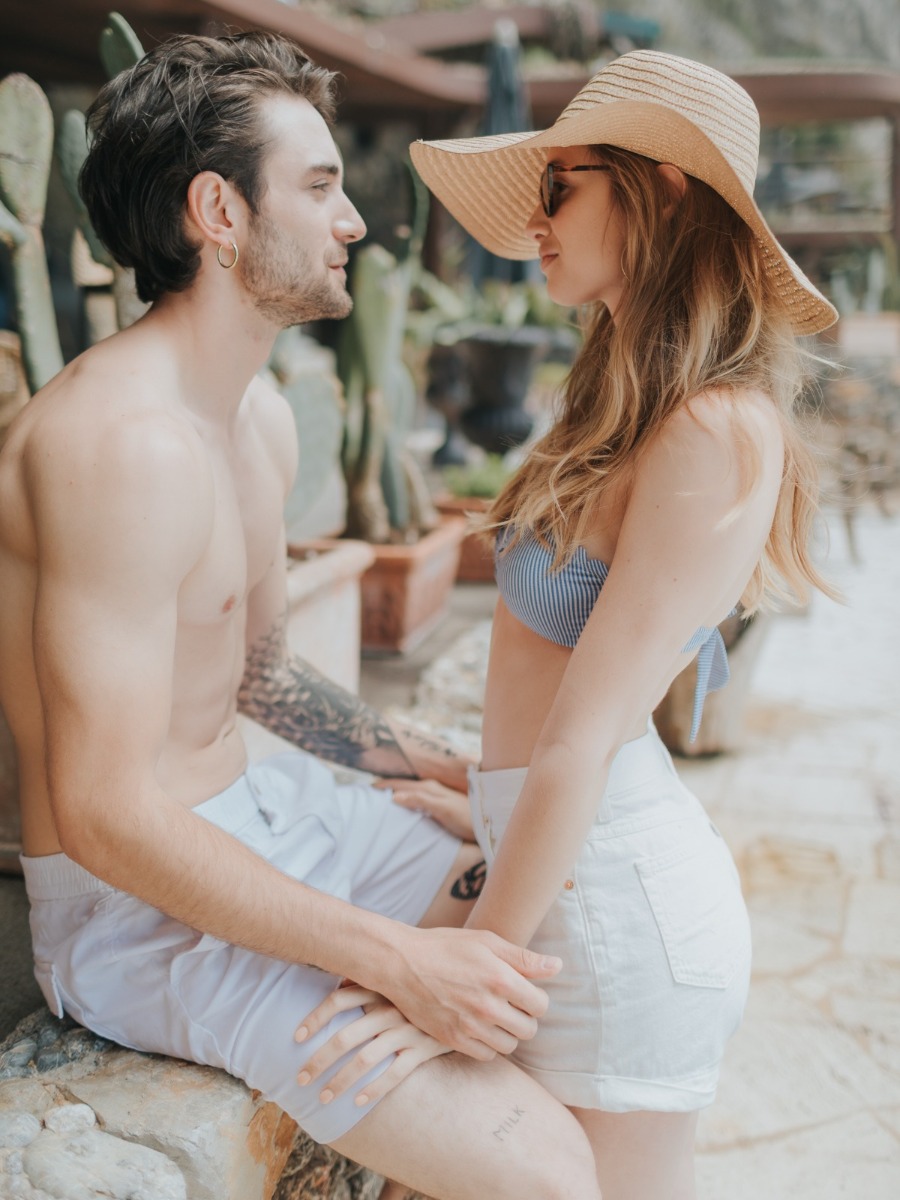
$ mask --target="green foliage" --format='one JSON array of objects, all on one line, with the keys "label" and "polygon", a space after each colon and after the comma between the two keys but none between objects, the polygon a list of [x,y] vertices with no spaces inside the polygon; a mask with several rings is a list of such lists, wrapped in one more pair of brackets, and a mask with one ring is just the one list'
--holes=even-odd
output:
[{"label": "green foliage", "polygon": [[456,287],[451,287],[423,270],[417,280],[414,295],[418,307],[409,313],[408,329],[412,338],[421,345],[452,345],[487,327],[515,330],[531,326],[550,329],[575,328],[575,311],[557,304],[548,296],[544,282],[511,283],[488,279],[477,289],[469,280]]},{"label": "green foliage", "polygon": [[443,482],[449,492],[455,497],[462,498],[472,497],[486,499],[493,499],[506,483],[511,473],[503,456],[496,454],[488,454],[483,461],[463,466],[453,466],[445,468],[443,475]]}]

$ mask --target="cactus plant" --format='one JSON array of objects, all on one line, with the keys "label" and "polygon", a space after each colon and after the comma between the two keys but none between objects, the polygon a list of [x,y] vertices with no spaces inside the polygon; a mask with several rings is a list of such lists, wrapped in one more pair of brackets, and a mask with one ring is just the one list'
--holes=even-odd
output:
[{"label": "cactus plant", "polygon": [[[37,391],[62,369],[63,361],[48,272],[42,232],[54,138],[53,120],[49,102],[40,87],[25,74],[10,74],[0,84],[0,240],[9,250],[13,267],[17,324],[29,390]],[[63,179],[74,202],[79,225],[96,260],[109,265],[111,260],[94,233],[77,190],[77,177],[88,148],[83,114],[70,111],[61,123],[57,153]],[[101,56],[108,71],[117,71],[133,64],[144,54],[137,38],[119,15],[112,13],[101,37]],[[117,280],[116,293],[121,325],[134,315],[133,305],[129,305],[127,280]]]},{"label": "cactus plant", "polygon": [[70,110],[62,118],[58,135],[56,153],[62,179],[73,205],[79,228],[87,241],[90,252],[95,261],[109,267],[114,265],[111,255],[95,233],[82,198],[78,189],[78,178],[89,148],[85,114],[77,110]]},{"label": "cactus plant", "polygon": [[[112,267],[114,276],[113,289],[118,326],[121,330],[133,323],[148,307],[137,298],[133,271],[114,262],[93,229],[78,188],[78,178],[88,150],[88,135],[84,113],[72,109],[64,117],[61,123],[57,148],[57,156],[64,184],[73,203],[79,227],[87,242],[92,256],[97,262]],[[138,37],[121,15],[114,12],[109,14],[100,36],[99,51],[101,60],[109,78],[135,65],[145,54]]]},{"label": "cactus plant", "polygon": [[49,381],[64,365],[58,336],[41,227],[43,222],[53,146],[53,119],[48,101],[40,87],[24,74],[10,74],[0,84],[0,238],[9,249],[13,267],[17,320],[22,346],[23,359],[30,390],[35,391]]},{"label": "cactus plant", "polygon": [[106,25],[101,32],[99,44],[99,54],[108,78],[112,78],[121,72],[133,66],[144,57],[145,52],[137,36],[129,24],[119,13],[113,12],[108,14]]},{"label": "cactus plant", "polygon": [[343,327],[338,353],[338,372],[343,383],[347,408],[343,462],[348,491],[347,533],[373,542],[408,541],[439,523],[423,477],[404,445],[413,423],[416,399],[415,385],[402,356],[410,292],[420,268],[419,257],[427,216],[427,192],[410,170],[415,218],[401,258],[377,244],[366,247],[357,254],[353,277],[354,310]]}]

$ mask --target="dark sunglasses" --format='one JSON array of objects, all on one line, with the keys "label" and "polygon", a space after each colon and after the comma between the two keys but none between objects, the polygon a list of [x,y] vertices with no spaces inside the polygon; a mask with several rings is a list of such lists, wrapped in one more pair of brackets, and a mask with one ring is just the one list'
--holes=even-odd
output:
[{"label": "dark sunglasses", "polygon": [[560,191],[564,184],[560,181],[555,180],[555,174],[563,175],[572,172],[599,171],[606,171],[610,169],[609,165],[594,165],[556,166],[548,163],[541,177],[540,192],[541,201],[544,213],[549,218],[554,216]]}]

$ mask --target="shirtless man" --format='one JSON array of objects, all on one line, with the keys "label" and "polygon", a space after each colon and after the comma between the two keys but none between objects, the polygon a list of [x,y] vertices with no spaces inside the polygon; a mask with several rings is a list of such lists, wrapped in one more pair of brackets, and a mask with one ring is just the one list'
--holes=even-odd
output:
[{"label": "shirtless man", "polygon": [[[372,711],[291,655],[285,645],[285,553],[282,511],[296,465],[295,429],[286,403],[256,378],[281,327],[350,312],[343,264],[366,227],[342,190],[341,161],[331,136],[332,77],[285,40],[252,33],[235,38],[184,38],[163,44],[105,88],[90,117],[94,140],[81,185],[94,224],[119,261],[135,268],[139,292],[153,306],[137,324],[84,353],[32,399],[9,433],[0,461],[0,699],[15,738],[20,765],[25,878],[32,906],[36,974],[51,1007],[124,1044],[220,1065],[276,1101],[318,1140],[432,1197],[599,1200],[590,1148],[572,1116],[501,1056],[533,1033],[547,997],[534,983],[559,967],[488,933],[461,930],[469,905],[452,897],[452,884],[475,865],[476,849],[370,787],[338,785],[312,755],[291,752],[250,768],[235,718],[241,710],[309,752],[384,775],[432,776],[464,789],[465,759]],[[363,1103],[327,1093],[328,1076],[304,1087],[304,1063],[360,1009],[303,1036],[302,1021],[346,976],[369,990],[370,1073]]]}]

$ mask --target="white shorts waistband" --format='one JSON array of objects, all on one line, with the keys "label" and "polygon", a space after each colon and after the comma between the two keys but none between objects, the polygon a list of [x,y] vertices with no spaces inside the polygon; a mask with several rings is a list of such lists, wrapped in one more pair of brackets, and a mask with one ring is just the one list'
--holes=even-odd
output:
[{"label": "white shorts waistband", "polygon": [[[661,774],[678,777],[671,758],[652,723],[644,735],[624,743],[619,749],[611,763],[604,792],[606,796],[613,796],[659,779]],[[527,774],[528,766],[483,771],[471,766],[469,770],[470,789],[475,787],[486,800],[492,796],[505,797],[516,784],[521,785]]]},{"label": "white shorts waistband", "polygon": [[[88,871],[62,852],[38,857],[20,856],[27,894],[31,900],[57,900],[95,892],[112,892],[117,890]],[[220,793],[194,807],[193,811],[223,828],[233,827],[256,807],[248,772]]]}]

